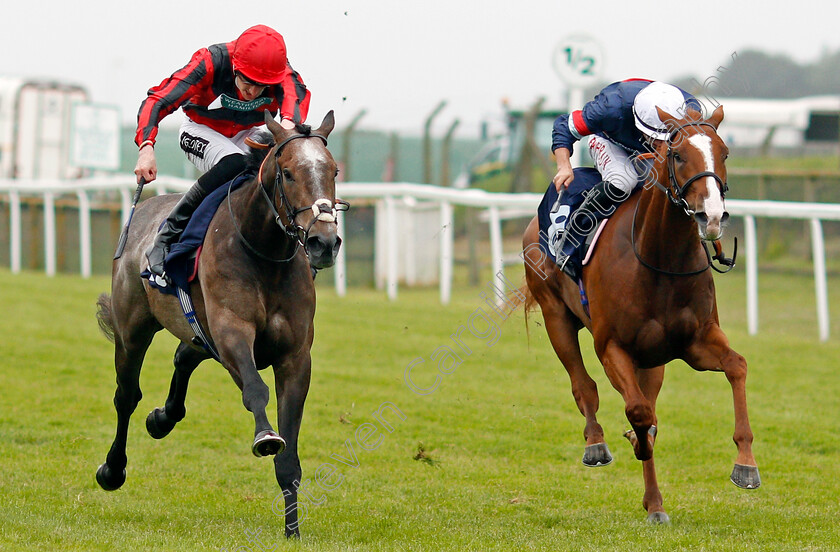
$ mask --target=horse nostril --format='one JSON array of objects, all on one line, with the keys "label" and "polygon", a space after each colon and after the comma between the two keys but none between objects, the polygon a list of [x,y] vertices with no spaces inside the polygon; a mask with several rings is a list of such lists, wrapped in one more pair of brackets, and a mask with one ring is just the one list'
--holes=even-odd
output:
[{"label": "horse nostril", "polygon": [[307,239],[306,244],[307,249],[310,255],[314,257],[323,257],[333,259],[337,256],[338,251],[341,244],[341,238],[337,236],[311,236]]},{"label": "horse nostril", "polygon": [[694,214],[694,217],[698,225],[702,227],[706,226],[708,222],[708,218],[705,212],[699,211]]},{"label": "horse nostril", "polygon": [[324,240],[317,236],[310,236],[306,241],[306,247],[310,254],[316,256],[322,255],[326,247]]},{"label": "horse nostril", "polygon": [[725,226],[728,224],[730,216],[728,212],[724,211],[724,212],[721,218],[721,223],[720,221],[721,226]]},{"label": "horse nostril", "polygon": [[339,244],[342,242],[337,235],[328,234],[323,236],[310,236],[306,242],[307,249],[312,266],[319,268],[326,268],[334,265],[337,256]]}]

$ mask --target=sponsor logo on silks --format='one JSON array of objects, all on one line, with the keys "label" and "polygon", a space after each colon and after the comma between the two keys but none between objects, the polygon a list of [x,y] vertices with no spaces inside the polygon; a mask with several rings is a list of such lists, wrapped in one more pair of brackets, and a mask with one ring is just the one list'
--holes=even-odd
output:
[{"label": "sponsor logo on silks", "polygon": [[260,107],[271,103],[273,99],[266,97],[259,97],[249,101],[244,101],[222,94],[215,99],[207,108],[209,110],[225,108],[230,110],[247,112],[256,110]]},{"label": "sponsor logo on silks", "polygon": [[180,146],[183,151],[189,154],[191,154],[200,159],[204,159],[204,154],[209,141],[203,138],[191,135],[185,132],[180,136]]}]

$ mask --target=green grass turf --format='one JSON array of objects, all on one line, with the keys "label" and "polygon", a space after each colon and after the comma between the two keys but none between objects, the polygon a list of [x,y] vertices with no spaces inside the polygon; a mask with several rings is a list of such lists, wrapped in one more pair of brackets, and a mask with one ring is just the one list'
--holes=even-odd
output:
[{"label": "green grass turf", "polygon": [[[490,289],[457,288],[450,306],[439,305],[437,289],[400,289],[398,301],[389,302],[382,292],[353,288],[341,299],[329,288],[329,271],[320,276],[313,379],[301,434],[301,460],[309,491],[300,542],[287,542],[272,504],[278,492],[271,461],[250,455],[253,421],[229,375],[219,365],[206,361],[194,375],[187,400],[187,417],[165,440],[157,441],[145,434],[144,415],[163,403],[169,384],[175,339],[161,332],[148,353],[141,380],[144,396],[133,418],[129,438],[127,483],[111,494],[96,485],[93,474],[109,448],[115,429],[113,347],[100,335],[94,318],[96,296],[110,286],[106,278],[0,273],[0,550],[64,551],[229,550],[624,550],[791,551],[840,549],[838,493],[840,489],[840,386],[836,371],[840,342],[840,281],[831,279],[832,337],[828,343],[817,342],[812,281],[806,274],[761,273],[761,325],[758,337],[746,333],[743,271],[716,277],[723,325],[733,344],[749,361],[748,398],[763,486],[754,492],[737,489],[728,479],[735,457],[731,392],[723,374],[693,372],[681,362],[670,363],[658,405],[657,469],[671,526],[648,526],[642,506],[641,467],[621,434],[627,426],[622,403],[595,360],[588,335],[581,333],[585,357],[602,394],[599,417],[616,462],[596,470],[581,465],[583,420],[573,402],[566,373],[553,354],[536,313],[527,337],[520,309],[503,324],[479,296]],[[460,334],[471,353],[427,395],[414,394],[403,379],[407,365],[421,357],[412,374],[418,387],[432,387],[436,376],[432,355],[442,345],[455,347],[450,336],[472,320],[477,338],[468,329]],[[363,450],[354,432],[364,423],[374,423],[382,439],[375,450]],[[326,491],[313,484],[318,468],[330,464],[337,468]],[[394,404],[405,418],[383,411],[392,433],[373,414],[384,402]],[[497,331],[476,317],[479,308],[500,326]],[[270,371],[262,373],[273,390]]]}]

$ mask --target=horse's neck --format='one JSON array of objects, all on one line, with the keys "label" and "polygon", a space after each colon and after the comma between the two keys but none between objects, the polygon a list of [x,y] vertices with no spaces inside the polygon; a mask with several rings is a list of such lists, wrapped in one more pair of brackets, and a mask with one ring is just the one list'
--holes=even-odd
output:
[{"label": "horse's neck", "polygon": [[[232,200],[232,213],[243,237],[262,254],[275,258],[283,258],[295,245],[281,226],[277,224],[274,214],[261,189],[262,184],[251,181],[250,185],[246,184]],[[267,195],[270,190],[266,190]]]},{"label": "horse's neck", "polygon": [[[694,270],[698,268],[698,255],[702,256],[696,222],[682,209],[672,203],[661,189],[650,184],[641,193],[635,219],[635,249],[645,261],[663,270],[677,272]],[[666,181],[663,185],[667,188],[667,168],[664,172]]]}]

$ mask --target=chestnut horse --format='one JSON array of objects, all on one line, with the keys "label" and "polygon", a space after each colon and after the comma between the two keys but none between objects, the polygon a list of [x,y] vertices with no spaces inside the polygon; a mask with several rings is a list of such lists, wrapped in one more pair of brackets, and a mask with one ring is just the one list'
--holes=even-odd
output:
[{"label": "chestnut horse", "polygon": [[[336,164],[325,143],[335,124],[331,110],[316,131],[300,125],[295,129],[286,130],[267,115],[266,122],[275,142],[268,148],[256,151],[256,177],[229,193],[210,223],[198,262],[198,278],[190,287],[197,317],[240,391],[245,408],[254,414],[255,426],[252,454],[274,457],[275,475],[286,501],[285,535],[298,535],[297,489],[302,480],[297,444],[304,403],[309,388],[316,299],[310,264],[317,269],[333,265],[342,240],[337,235],[336,210],[347,206],[335,197]],[[125,482],[126,442],[130,417],[141,398],[139,378],[144,356],[155,334],[164,328],[181,340],[174,357],[175,368],[165,405],[150,412],[145,425],[153,438],[164,438],[185,415],[185,399],[190,376],[199,363],[211,357],[205,348],[198,347],[177,298],[155,290],[139,275],[146,263],[144,253],[154,238],[158,227],[179,197],[175,194],[151,198],[139,205],[129,230],[125,251],[113,264],[111,296],[103,294],[98,301],[100,326],[115,343],[117,432],[106,459],[97,471],[96,480],[104,490],[116,490]],[[270,394],[258,371],[272,365],[276,383],[278,432],[274,431],[265,412]]]},{"label": "chestnut horse", "polygon": [[582,281],[589,300],[589,314],[582,305],[579,287],[538,248],[538,219],[532,219],[523,237],[529,307],[539,303],[552,346],[570,376],[573,396],[586,421],[584,432],[586,447],[583,462],[588,466],[603,466],[613,461],[596,415],[600,403],[596,385],[584,367],[577,334],[584,325],[593,335],[595,351],[611,383],[624,399],[626,416],[632,428],[625,433],[643,467],[645,487],[643,505],[651,522],[668,523],[656,477],[653,456],[657,422],[655,403],[663,381],[665,363],[680,358],[697,371],[723,371],[732,387],[735,419],[734,439],[739,453],[730,479],[741,488],[757,488],[761,481],[752,450],[753,436],[748,419],[745,386],[747,370],[746,360],[732,349],[719,324],[711,262],[700,240],[719,240],[728,217],[724,207],[727,148],[716,131],[723,118],[723,109],[719,106],[707,120],[693,110],[680,119],[659,111],[672,133],[669,140],[654,142],[653,163],[646,186],[618,207],[602,231],[590,262],[583,268]]}]

